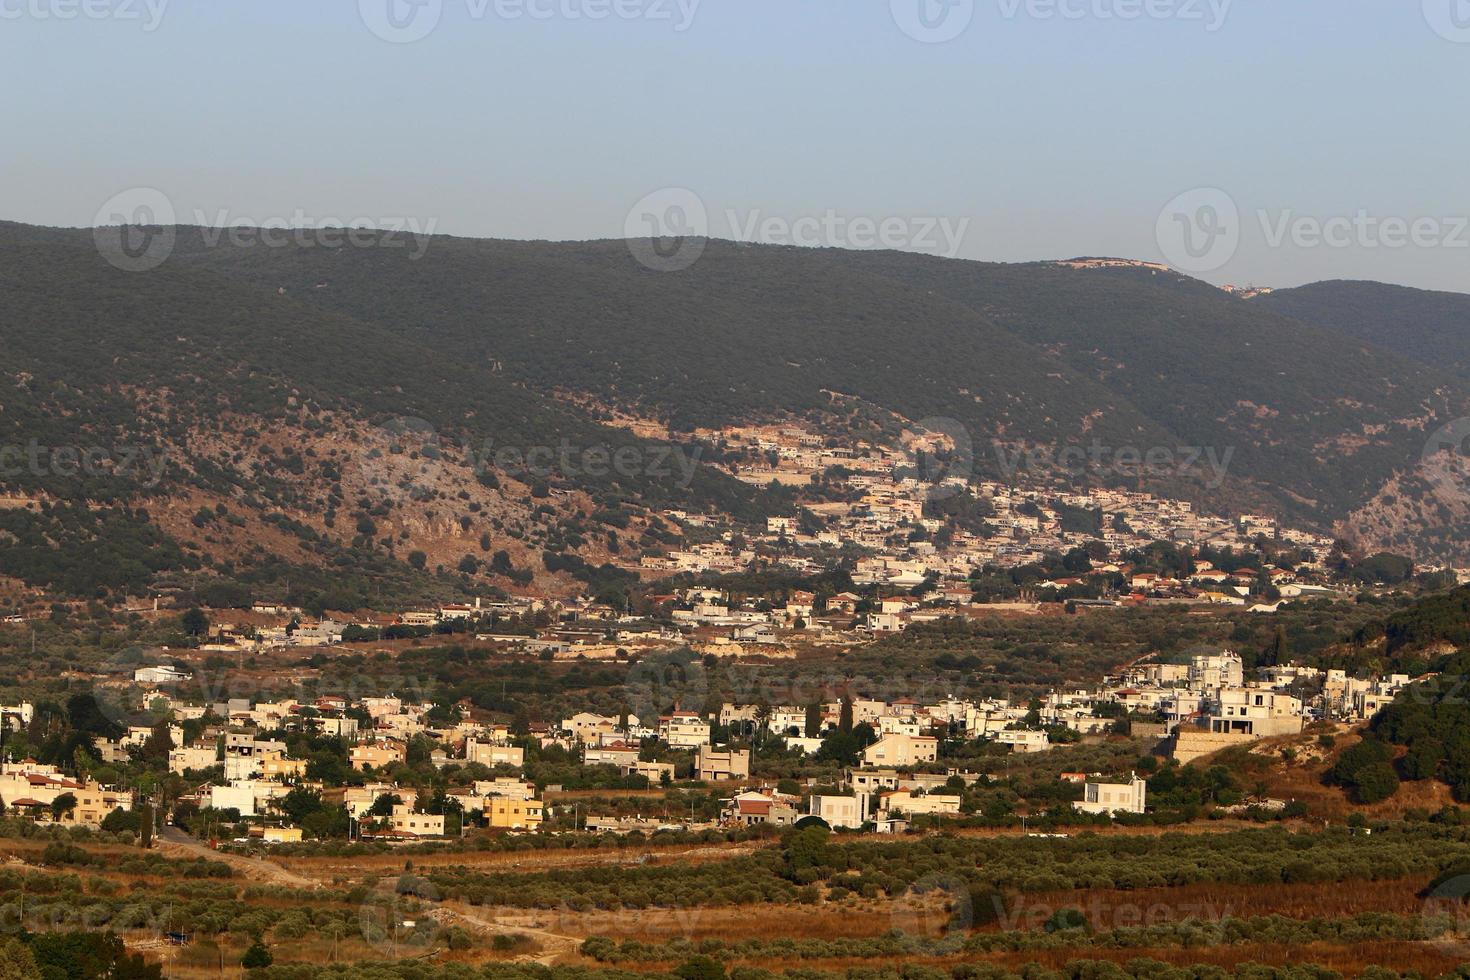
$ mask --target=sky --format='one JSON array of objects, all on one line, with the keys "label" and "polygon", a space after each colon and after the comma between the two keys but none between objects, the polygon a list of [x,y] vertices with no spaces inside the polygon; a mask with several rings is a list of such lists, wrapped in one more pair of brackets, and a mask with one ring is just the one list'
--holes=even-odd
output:
[{"label": "sky", "polygon": [[164,213],[185,224],[376,225],[476,237],[565,240],[690,231],[728,238],[833,247],[897,247],[968,259],[1015,262],[1098,254],[1161,261],[1214,282],[1281,286],[1352,277],[1470,293],[1470,0],[0,0],[0,219],[66,227],[118,222],[117,215]]}]

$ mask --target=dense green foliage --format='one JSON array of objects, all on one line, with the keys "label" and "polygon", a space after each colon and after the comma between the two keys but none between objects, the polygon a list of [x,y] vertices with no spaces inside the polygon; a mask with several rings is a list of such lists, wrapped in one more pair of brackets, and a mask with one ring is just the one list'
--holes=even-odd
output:
[{"label": "dense green foliage", "polygon": [[1251,301],[1258,305],[1365,343],[1393,350],[1416,361],[1470,379],[1470,297],[1459,293],[1437,292],[1375,282],[1338,280],[1321,282],[1275,292]]}]

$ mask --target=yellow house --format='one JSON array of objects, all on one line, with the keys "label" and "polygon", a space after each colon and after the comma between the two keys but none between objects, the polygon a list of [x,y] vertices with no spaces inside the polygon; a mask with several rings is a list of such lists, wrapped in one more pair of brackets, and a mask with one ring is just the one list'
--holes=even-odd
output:
[{"label": "yellow house", "polygon": [[544,820],[544,807],[541,801],[533,799],[518,799],[510,797],[493,796],[485,798],[484,811],[489,826],[493,828],[536,830]]},{"label": "yellow house", "polygon": [[297,843],[303,841],[303,833],[301,828],[295,827],[264,827],[262,837],[263,841],[270,843]]},{"label": "yellow house", "polygon": [[280,779],[299,778],[305,776],[307,764],[306,760],[289,759],[278,753],[273,753],[261,759],[261,773],[265,779]]}]

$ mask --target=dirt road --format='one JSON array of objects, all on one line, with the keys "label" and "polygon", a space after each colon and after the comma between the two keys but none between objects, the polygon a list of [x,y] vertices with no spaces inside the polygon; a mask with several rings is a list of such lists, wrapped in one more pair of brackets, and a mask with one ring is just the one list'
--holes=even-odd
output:
[{"label": "dirt road", "polygon": [[290,871],[270,861],[217,851],[177,827],[167,826],[161,830],[158,840],[158,846],[161,852],[170,857],[201,857],[226,863],[243,876],[252,880],[296,888],[313,889],[321,887],[321,882]]}]

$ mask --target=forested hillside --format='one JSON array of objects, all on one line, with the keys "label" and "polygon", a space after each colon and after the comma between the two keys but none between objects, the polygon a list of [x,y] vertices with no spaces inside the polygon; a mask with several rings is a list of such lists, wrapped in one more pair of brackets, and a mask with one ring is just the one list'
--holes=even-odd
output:
[{"label": "forested hillside", "polygon": [[1430,365],[1463,378],[1470,378],[1470,295],[1431,291],[1373,282],[1353,281],[1327,281],[1275,292],[1252,300],[1253,304],[1321,327],[1330,332],[1343,335],[1389,350],[1425,365]]},{"label": "forested hillside", "polygon": [[[567,546],[602,565],[626,543],[661,544],[651,512],[671,505],[754,520],[791,507],[784,495],[748,487],[703,464],[687,480],[639,469],[516,474],[484,462],[493,447],[657,447],[601,423],[612,408],[668,425],[672,432],[801,414],[839,433],[854,406],[894,427],[939,417],[959,423],[976,475],[1035,480],[1057,472],[1018,472],[1015,453],[1024,448],[1091,447],[1206,451],[1224,463],[1223,482],[1210,469],[1131,471],[1108,464],[1067,478],[1146,487],[1222,511],[1265,510],[1362,540],[1371,549],[1455,551],[1470,513],[1442,501],[1420,470],[1426,435],[1470,411],[1470,387],[1440,370],[1173,274],[1141,269],[1079,270],[1056,264],[1004,266],[898,254],[709,243],[700,261],[680,274],[641,267],[624,242],[553,244],[434,238],[407,248],[380,243],[332,248],[309,237],[287,246],[241,245],[197,229],[179,229],[172,255],[151,272],[124,273],[101,259],[90,233],[0,224],[0,443],[21,447],[127,447],[132,455],[80,473],[45,458],[6,472],[3,490],[118,507],[111,519],[164,532],[96,583],[113,589],[158,574],[157,567],[212,567],[244,545],[252,565],[359,564],[335,550],[393,561],[422,549],[429,572],[480,554],[466,528],[488,515],[502,570],[539,567],[542,550]],[[52,514],[9,522],[30,567],[57,534],[95,538],[74,510],[63,527]],[[612,525],[585,524],[593,513],[618,515]],[[176,560],[170,541],[199,539]]]}]

